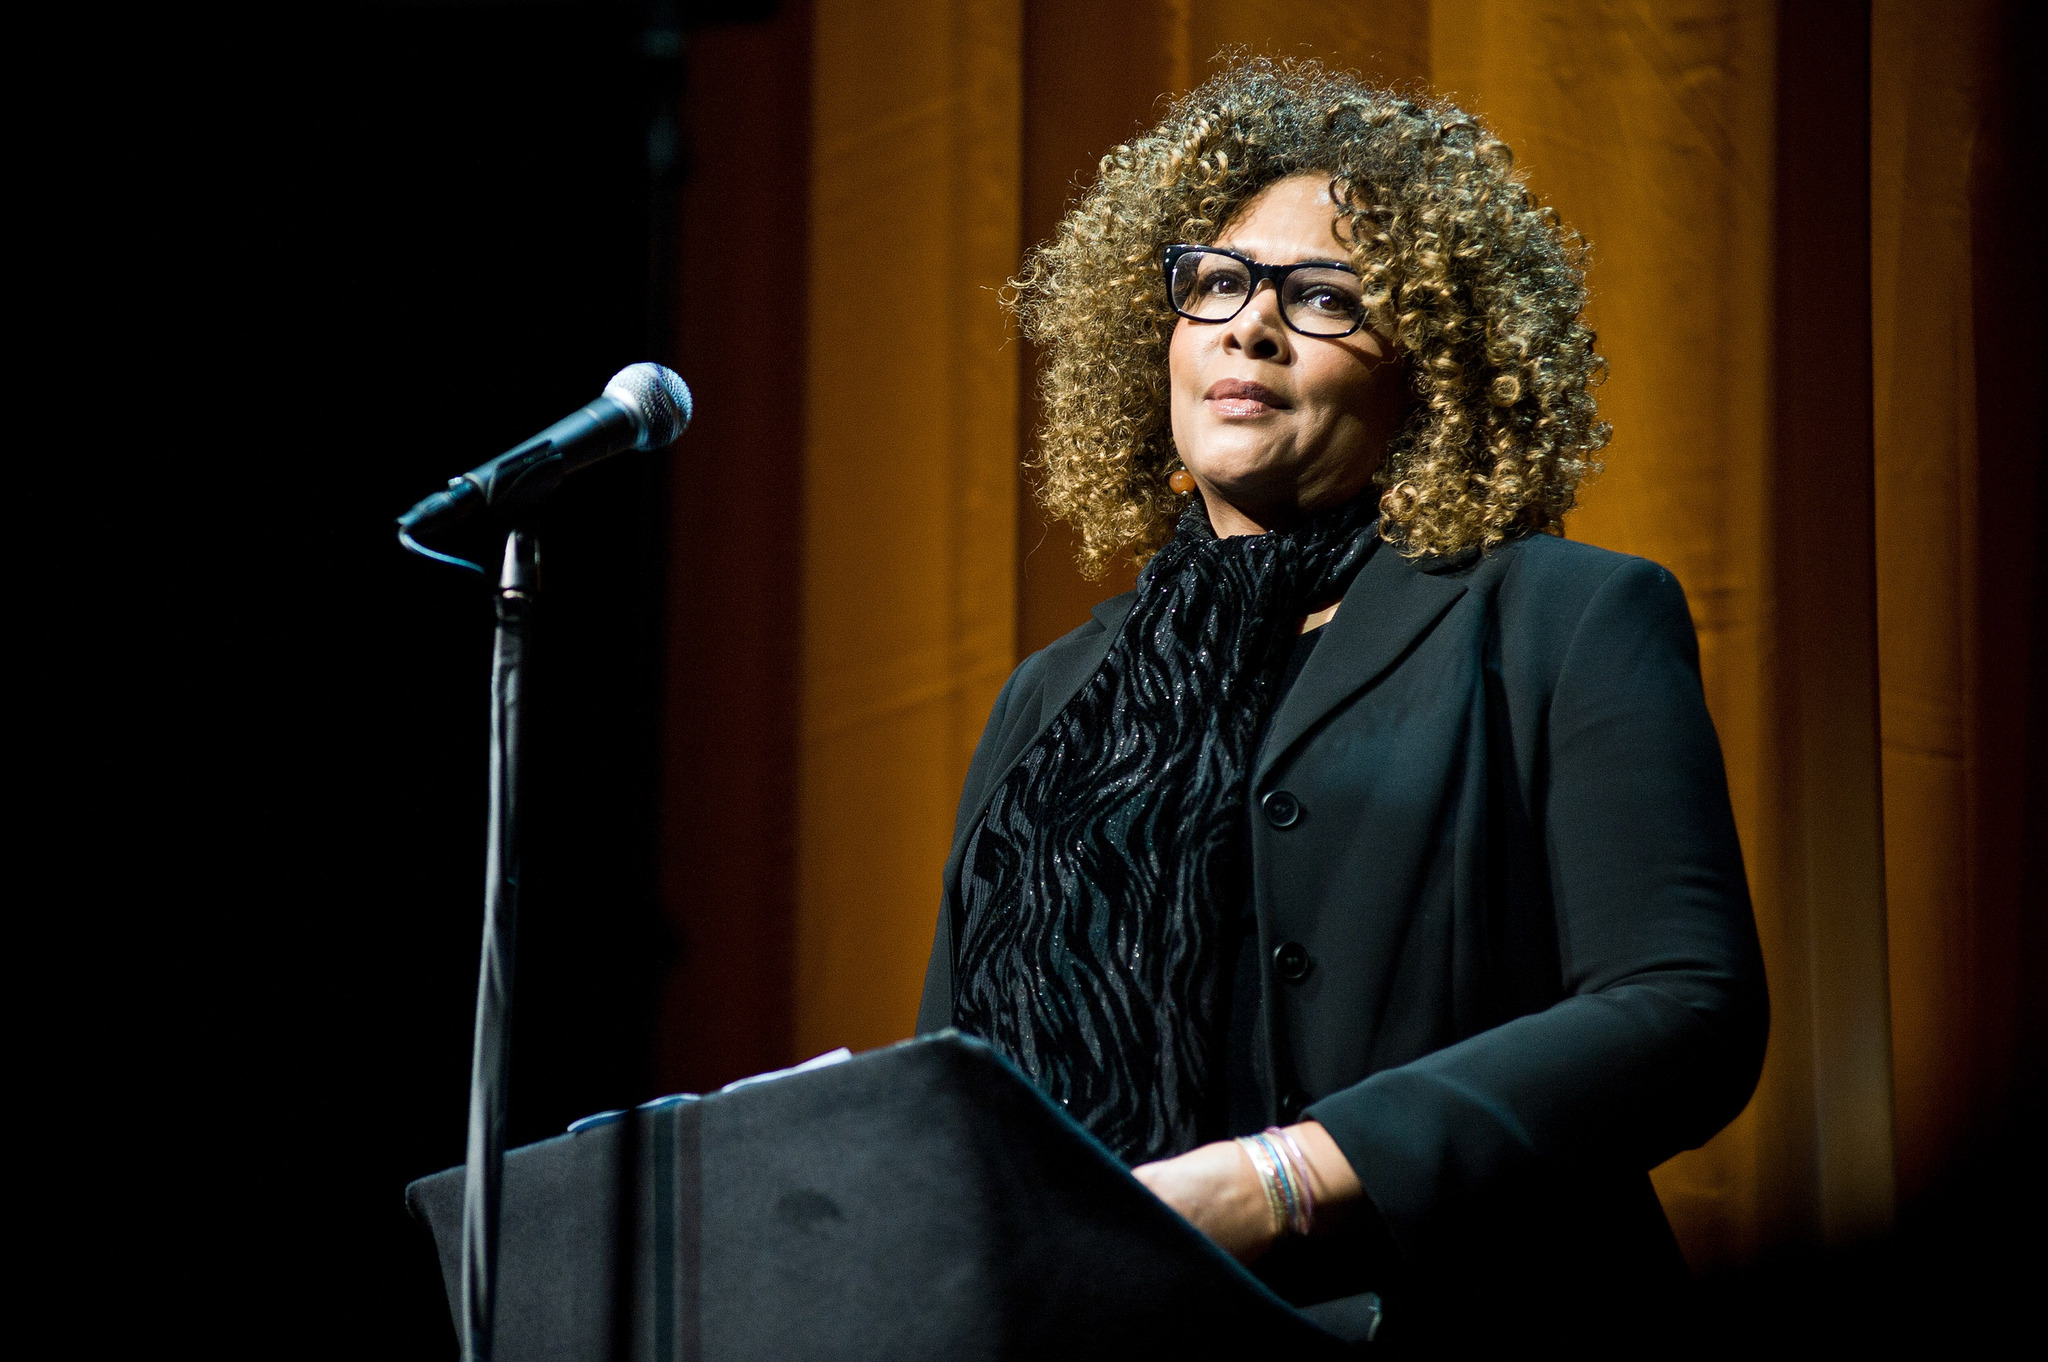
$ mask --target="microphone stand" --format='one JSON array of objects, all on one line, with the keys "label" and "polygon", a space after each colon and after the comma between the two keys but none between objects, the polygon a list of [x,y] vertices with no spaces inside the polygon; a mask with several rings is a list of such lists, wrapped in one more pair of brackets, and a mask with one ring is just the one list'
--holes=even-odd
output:
[{"label": "microphone stand", "polygon": [[[519,879],[518,811],[522,770],[521,712],[525,656],[538,585],[538,546],[531,534],[515,528],[507,536],[498,588],[493,668],[487,876],[469,1105],[461,1241],[461,1325],[463,1362],[488,1362],[492,1355],[499,1219],[506,1125],[510,1017]],[[408,552],[488,576],[480,564],[423,545],[417,540],[487,507],[505,517],[538,504],[567,473],[626,448],[655,449],[673,442],[690,422],[694,402],[683,379],[658,364],[641,362],[616,373],[599,399],[497,458],[456,479],[397,518],[398,539]]]},{"label": "microphone stand", "polygon": [[505,1147],[509,1042],[519,883],[518,811],[523,757],[522,726],[523,674],[532,612],[538,592],[538,545],[533,535],[515,528],[507,536],[496,601],[485,901],[470,1091],[462,1226],[463,1362],[489,1362],[492,1352],[500,1202]]}]

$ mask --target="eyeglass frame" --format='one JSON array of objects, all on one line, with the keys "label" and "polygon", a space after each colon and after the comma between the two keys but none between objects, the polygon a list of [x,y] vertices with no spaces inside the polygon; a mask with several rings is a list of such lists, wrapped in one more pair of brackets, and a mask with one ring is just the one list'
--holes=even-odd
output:
[{"label": "eyeglass frame", "polygon": [[[1324,260],[1305,261],[1290,265],[1272,265],[1257,261],[1238,252],[1219,246],[1184,243],[1164,246],[1161,257],[1162,273],[1170,308],[1180,317],[1201,323],[1218,324],[1234,320],[1258,293],[1261,284],[1271,281],[1277,300],[1284,300],[1283,283],[1288,275],[1299,269],[1338,269],[1359,278],[1358,271],[1348,263]],[[1245,266],[1251,277],[1251,286],[1236,310],[1224,317],[1199,317],[1182,310],[1173,300],[1173,280],[1175,267],[1182,258],[1195,251],[1224,255]],[[1369,310],[1348,330],[1340,333],[1315,333],[1302,330],[1288,318],[1286,305],[1281,301],[1279,315],[1284,326],[1302,336],[1314,339],[1341,339],[1355,334],[1366,327],[1371,320]]]}]

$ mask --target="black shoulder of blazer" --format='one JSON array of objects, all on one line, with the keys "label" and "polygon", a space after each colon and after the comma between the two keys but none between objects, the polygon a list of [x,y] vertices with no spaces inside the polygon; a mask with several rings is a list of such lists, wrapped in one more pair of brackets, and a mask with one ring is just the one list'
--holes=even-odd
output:
[{"label": "black shoulder of blazer", "polygon": [[[1658,564],[1545,535],[1452,560],[1410,560],[1382,542],[1371,553],[1272,723],[1253,770],[1252,862],[1277,1119],[1317,1118],[1344,1151],[1406,1258],[1467,1257],[1475,1237],[1591,1267],[1676,1254],[1645,1172],[1675,1152],[1700,1144],[1740,1112],[1760,1074],[1768,1017],[1761,959],[1718,744],[1701,691],[1694,629],[1678,582]],[[1095,670],[1133,597],[1102,603],[1089,623],[1022,662],[1001,692],[966,779],[919,1018],[921,1032],[950,1023],[960,855],[967,832],[1013,762]],[[1309,963],[1283,980],[1270,964],[1284,945]],[[1284,789],[1295,815],[1282,821],[1261,812]]]}]

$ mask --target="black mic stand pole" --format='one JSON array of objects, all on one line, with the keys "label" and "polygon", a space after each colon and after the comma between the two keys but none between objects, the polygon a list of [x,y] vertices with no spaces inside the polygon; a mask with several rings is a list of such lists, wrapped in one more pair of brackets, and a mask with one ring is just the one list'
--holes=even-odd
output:
[{"label": "black mic stand pole", "polygon": [[461,1274],[464,1301],[463,1362],[488,1362],[492,1355],[500,1199],[504,1163],[511,1008],[519,884],[518,811],[522,767],[521,716],[524,665],[531,616],[538,589],[538,547],[532,535],[515,529],[507,535],[497,598],[493,668],[486,890],[468,1117],[467,1158],[464,1187]]}]

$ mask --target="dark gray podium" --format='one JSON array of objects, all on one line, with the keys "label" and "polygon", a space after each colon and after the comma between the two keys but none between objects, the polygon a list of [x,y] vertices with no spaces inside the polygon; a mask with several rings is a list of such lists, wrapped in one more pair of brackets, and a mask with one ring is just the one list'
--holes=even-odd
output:
[{"label": "dark gray podium", "polygon": [[[983,1044],[949,1033],[701,1099],[673,1099],[508,1154],[502,1204],[496,1355],[500,1362],[847,1359],[1172,1358],[1278,1356],[1307,1359],[1355,1355],[1341,1337],[1364,1337],[1378,1304],[1363,1296],[1298,1313],[1144,1190],[1115,1159]],[[460,1167],[411,1184],[407,1203],[432,1228],[451,1300],[459,1299]]]}]

